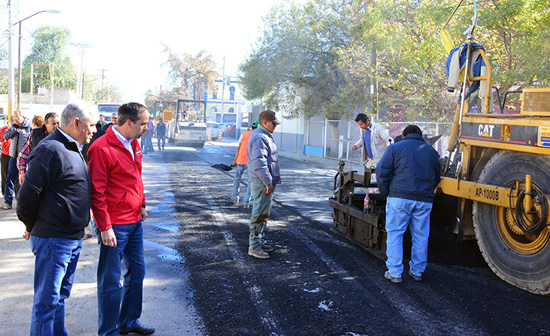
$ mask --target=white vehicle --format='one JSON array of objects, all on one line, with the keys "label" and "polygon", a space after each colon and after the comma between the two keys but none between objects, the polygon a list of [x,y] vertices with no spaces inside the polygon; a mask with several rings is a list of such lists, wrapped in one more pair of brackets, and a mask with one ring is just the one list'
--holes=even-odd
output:
[{"label": "white vehicle", "polygon": [[[177,99],[177,108],[171,121],[169,121],[167,125],[168,129],[168,141],[174,143],[176,146],[181,144],[189,146],[202,147],[207,140],[207,126],[204,120],[206,111],[206,101]],[[203,116],[202,121],[198,114],[203,111]]]},{"label": "white vehicle", "polygon": [[111,122],[111,115],[118,112],[118,108],[122,105],[121,104],[107,103],[101,103],[99,104],[98,105],[98,112],[99,114],[103,114],[105,118],[105,121],[109,123]]}]

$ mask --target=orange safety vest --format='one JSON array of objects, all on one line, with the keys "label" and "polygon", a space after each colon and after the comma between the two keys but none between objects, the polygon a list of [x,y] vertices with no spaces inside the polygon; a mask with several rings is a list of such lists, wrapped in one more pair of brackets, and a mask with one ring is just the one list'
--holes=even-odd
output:
[{"label": "orange safety vest", "polygon": [[240,147],[239,145],[239,150],[237,154],[236,161],[238,164],[242,164],[247,165],[247,148],[249,139],[253,131],[251,130],[246,132],[242,133],[242,137]]}]

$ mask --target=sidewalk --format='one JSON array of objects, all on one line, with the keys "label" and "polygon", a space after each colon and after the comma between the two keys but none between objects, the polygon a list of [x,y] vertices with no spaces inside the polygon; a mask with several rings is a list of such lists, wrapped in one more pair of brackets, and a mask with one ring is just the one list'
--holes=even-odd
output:
[{"label": "sidewalk", "polygon": [[[0,211],[0,252],[2,256],[0,260],[0,335],[25,335],[29,334],[33,295],[34,259],[29,243],[22,238],[25,227],[17,218],[14,210]],[[98,255],[97,240],[89,239],[84,242],[79,261],[71,296],[66,303],[66,328],[71,335],[97,335],[97,308],[95,275],[96,271],[96,262]]]},{"label": "sidewalk", "polygon": [[[145,159],[143,173],[149,215],[149,219],[144,222],[144,232],[145,260],[147,271],[144,283],[143,313],[140,322],[156,328],[156,335],[169,336],[192,335],[203,335],[203,323],[194,308],[185,270],[180,260],[175,260],[165,257],[167,247],[155,241],[159,235],[146,234],[152,231],[158,231],[160,226],[175,222],[172,212],[165,208],[173,206],[174,198],[166,194],[169,181],[164,174],[155,174],[162,169]],[[25,228],[23,224],[19,222],[14,210],[0,211],[0,252],[2,257],[0,261],[0,335],[16,336],[29,334],[33,296],[34,258],[28,242],[21,237]],[[70,298],[66,300],[65,326],[69,335],[85,336],[97,334],[97,305],[96,274],[99,251],[96,238],[91,238],[84,241]]]}]

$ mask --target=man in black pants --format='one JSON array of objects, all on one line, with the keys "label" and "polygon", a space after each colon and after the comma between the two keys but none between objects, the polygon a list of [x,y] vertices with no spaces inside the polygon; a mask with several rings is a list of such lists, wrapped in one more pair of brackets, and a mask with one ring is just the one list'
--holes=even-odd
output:
[{"label": "man in black pants", "polygon": [[11,139],[9,140],[4,140],[3,136],[5,132],[9,129],[9,124],[0,129],[0,134],[1,152],[0,159],[1,181],[1,191],[3,196],[7,177],[7,173],[10,159],[9,152],[10,147],[11,143]]},{"label": "man in black pants", "polygon": [[18,155],[27,139],[28,136],[31,130],[31,125],[28,119],[24,117],[20,111],[16,110],[13,114],[13,120],[14,122],[4,135],[4,140],[11,139],[10,152],[10,158],[4,195],[5,203],[0,208],[0,210],[8,210],[12,208],[13,197],[16,190],[16,184],[18,181],[18,172],[16,163]]}]

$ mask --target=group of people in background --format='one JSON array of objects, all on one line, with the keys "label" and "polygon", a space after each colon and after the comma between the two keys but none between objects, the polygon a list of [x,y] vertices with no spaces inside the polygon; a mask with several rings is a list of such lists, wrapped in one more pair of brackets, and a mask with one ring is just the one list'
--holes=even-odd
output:
[{"label": "group of people in background", "polygon": [[[96,122],[96,113],[72,104],[67,105],[59,117],[56,113],[48,113],[42,125],[32,128],[29,121],[18,111],[14,112],[12,125],[0,130],[2,141],[2,163],[8,160],[4,191],[5,203],[3,209],[12,208],[14,186],[20,182],[16,211],[18,218],[26,225],[23,238],[30,241],[31,250],[35,256],[34,293],[30,335],[67,335],[64,324],[65,302],[71,292],[85,230],[93,215],[96,225],[100,253],[97,263],[98,335],[153,334],[156,329],[142,325],[139,321],[142,312],[143,282],[145,274],[142,221],[148,217],[141,173],[143,154],[137,140],[149,130],[149,114],[144,104],[130,103],[121,106],[109,124],[102,125],[104,118]],[[119,282],[124,267],[123,285]]]}]

